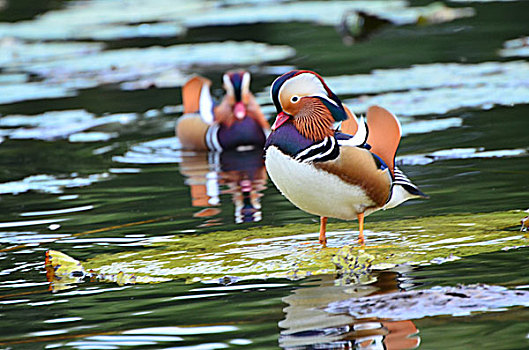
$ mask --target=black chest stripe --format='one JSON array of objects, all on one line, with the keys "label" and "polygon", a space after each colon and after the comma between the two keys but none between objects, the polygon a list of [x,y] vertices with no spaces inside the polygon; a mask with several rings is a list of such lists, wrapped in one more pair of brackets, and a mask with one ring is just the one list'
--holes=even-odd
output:
[{"label": "black chest stripe", "polygon": [[334,137],[327,137],[322,141],[312,145],[308,147],[296,154],[295,159],[302,162],[321,162],[336,159],[339,155],[339,146]]}]

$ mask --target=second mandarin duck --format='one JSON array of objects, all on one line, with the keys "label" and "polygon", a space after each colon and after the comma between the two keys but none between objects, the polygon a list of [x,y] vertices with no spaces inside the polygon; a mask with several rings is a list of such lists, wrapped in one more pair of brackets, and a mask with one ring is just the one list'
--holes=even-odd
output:
[{"label": "second mandarin duck", "polygon": [[[328,217],[350,220],[359,219],[359,243],[364,244],[363,226],[364,216],[380,209],[392,208],[411,198],[428,197],[395,166],[395,154],[401,138],[401,125],[393,114],[379,106],[373,106],[368,109],[366,118],[359,121],[327,86],[322,77],[311,71],[300,70],[287,73],[277,78],[271,86],[271,96],[278,114],[265,146],[265,165],[271,179],[286,198],[299,208],[309,213],[320,216],[320,243],[326,246],[326,225]],[[342,130],[338,131],[334,127],[335,122],[342,122]]]},{"label": "second mandarin duck", "polygon": [[269,125],[253,95],[250,91],[250,72],[240,70],[238,71],[229,71],[223,75],[223,86],[226,93],[219,105],[215,106],[210,93],[211,81],[203,77],[197,76],[190,79],[182,88],[182,96],[184,108],[184,115],[177,120],[176,133],[184,149],[217,151],[262,148],[266,139],[265,133],[269,130]]}]

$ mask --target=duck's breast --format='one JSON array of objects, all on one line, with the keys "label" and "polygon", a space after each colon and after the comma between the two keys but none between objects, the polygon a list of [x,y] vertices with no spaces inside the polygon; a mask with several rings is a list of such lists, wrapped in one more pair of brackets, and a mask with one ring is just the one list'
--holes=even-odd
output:
[{"label": "duck's breast", "polygon": [[[342,165],[339,160],[328,162],[317,163],[296,161],[292,157],[281,152],[277,147],[273,145],[267,148],[265,164],[271,179],[282,193],[286,197],[294,204],[301,209],[315,215],[331,217],[347,220],[355,219],[359,213],[372,211],[380,206],[377,201],[372,199],[360,181],[356,183],[345,177],[328,171],[337,171]],[[387,182],[386,195],[389,195],[390,178]],[[386,170],[386,174],[376,174],[385,179],[389,176]]]},{"label": "duck's breast", "polygon": [[217,138],[223,150],[234,150],[241,146],[251,146],[263,149],[266,140],[266,137],[262,128],[255,120],[249,117],[246,117],[241,120],[234,121],[229,127],[225,125],[220,125],[218,132]]}]

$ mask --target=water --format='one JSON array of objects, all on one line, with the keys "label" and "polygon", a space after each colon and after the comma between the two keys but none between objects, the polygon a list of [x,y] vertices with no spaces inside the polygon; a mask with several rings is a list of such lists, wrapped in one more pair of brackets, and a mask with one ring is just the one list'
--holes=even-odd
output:
[{"label": "water", "polygon": [[[473,8],[462,12],[440,11],[435,18],[446,18],[448,12],[463,18],[432,24],[432,7],[424,11],[419,24],[412,23],[420,17],[401,2],[371,4],[371,10],[394,22],[361,36],[366,39],[349,46],[334,27],[342,20],[343,4],[328,5],[325,17],[318,3],[286,4],[270,1],[261,10],[237,10],[238,2],[228,1],[223,8],[199,1],[191,5],[155,2],[138,16],[133,8],[74,11],[63,1],[14,1],[0,2],[0,63],[0,300],[0,347],[7,349],[63,348],[70,349],[173,348],[177,349],[270,348],[451,348],[521,349],[529,347],[528,310],[522,300],[456,315],[448,307],[446,314],[406,319],[355,318],[347,312],[333,313],[327,309],[331,303],[366,296],[483,283],[526,293],[528,286],[526,238],[519,232],[519,222],[528,206],[527,120],[529,89],[523,46],[517,52],[502,50],[506,41],[527,36],[528,2],[446,2],[450,8]],[[214,81],[213,94],[219,96],[223,71],[240,65],[252,71],[251,87],[269,118],[274,117],[267,89],[275,77],[292,68],[317,70],[357,114],[364,104],[377,102],[399,112],[405,133],[397,158],[404,170],[431,198],[367,217],[368,245],[383,244],[391,247],[366,249],[366,253],[393,263],[413,250],[415,264],[391,264],[367,274],[354,271],[339,275],[330,259],[339,247],[355,240],[357,222],[343,224],[331,220],[330,249],[322,252],[316,243],[317,219],[297,209],[280,195],[266,176],[259,153],[245,153],[244,157],[179,151],[174,134],[174,122],[181,112],[180,87],[190,73],[199,73]],[[49,248],[79,260],[86,273],[71,285],[47,281],[44,259]],[[167,282],[130,284],[132,268],[149,268],[146,279],[162,278]],[[192,269],[191,273],[163,272],[161,265],[173,261],[171,269]],[[90,268],[106,268],[107,276],[89,272]],[[427,6],[429,1],[411,1],[411,7]],[[431,226],[416,223],[433,215]],[[123,28],[121,16],[127,16],[131,28]],[[290,18],[297,13],[303,14],[305,23]],[[180,44],[197,50],[182,54]],[[101,11],[108,11],[107,23],[101,23]],[[27,19],[29,26],[7,24]],[[59,40],[60,47],[51,45],[45,40]],[[210,48],[206,44],[235,41]],[[43,46],[32,46],[34,40],[44,40]],[[313,264],[307,277],[306,260]],[[288,6],[306,6],[297,12]],[[62,8],[72,12],[49,12]],[[464,214],[455,219],[447,214]]]}]

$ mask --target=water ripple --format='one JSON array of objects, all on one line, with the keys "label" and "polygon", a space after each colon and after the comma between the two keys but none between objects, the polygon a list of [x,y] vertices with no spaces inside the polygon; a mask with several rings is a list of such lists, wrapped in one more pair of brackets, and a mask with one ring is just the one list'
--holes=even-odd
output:
[{"label": "water ripple", "polygon": [[[52,175],[43,174],[37,175],[32,175],[18,181],[13,181],[4,183],[0,183],[0,194],[10,194],[17,195],[24,192],[33,191],[55,194],[63,193],[65,188],[83,187],[88,186],[95,182],[106,180],[110,178],[109,173],[101,173],[99,174],[93,174],[83,177],[75,174],[71,174],[71,177],[59,177]],[[1,223],[0,227],[5,227]]]},{"label": "water ripple", "polygon": [[79,207],[52,210],[33,212],[29,212],[21,213],[20,216],[38,216],[53,215],[70,213],[84,211],[90,210],[94,208],[94,206],[92,205],[88,205]]}]

